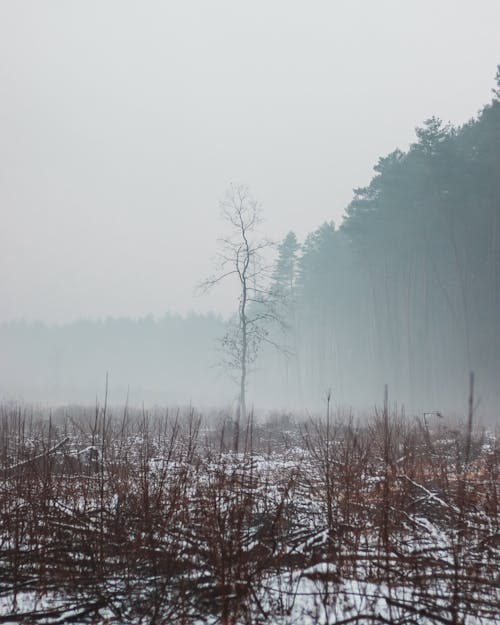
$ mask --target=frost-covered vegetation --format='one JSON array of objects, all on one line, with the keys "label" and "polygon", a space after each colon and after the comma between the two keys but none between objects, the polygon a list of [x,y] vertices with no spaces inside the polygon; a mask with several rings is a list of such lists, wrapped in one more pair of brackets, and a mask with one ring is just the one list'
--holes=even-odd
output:
[{"label": "frost-covered vegetation", "polygon": [[303,419],[279,414],[255,421],[251,416],[236,442],[231,418],[222,414],[203,417],[192,410],[183,413],[73,408],[59,409],[50,415],[33,407],[6,405],[0,406],[0,622],[35,623],[270,624],[383,623],[494,623],[498,615],[499,522],[498,497],[499,448],[496,433],[466,424],[449,423],[435,415],[409,419],[385,406],[362,423],[342,414]]}]

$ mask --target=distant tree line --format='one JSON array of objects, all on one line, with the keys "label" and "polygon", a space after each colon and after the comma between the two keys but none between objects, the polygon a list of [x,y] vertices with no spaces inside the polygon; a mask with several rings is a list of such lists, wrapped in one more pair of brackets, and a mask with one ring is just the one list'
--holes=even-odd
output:
[{"label": "distant tree line", "polygon": [[215,347],[216,341],[225,328],[224,320],[212,314],[198,315],[193,313],[186,316],[167,314],[157,320],[151,316],[135,320],[126,318],[109,318],[102,320],[83,320],[64,325],[50,326],[40,323],[29,323],[22,321],[0,324],[0,394],[3,399],[18,399],[92,403],[97,394],[102,397],[107,371],[109,375],[110,400],[116,403],[125,403],[128,393],[132,402],[141,402],[184,405],[199,398],[211,405],[229,403],[231,399],[225,379],[215,365],[218,357]]}]

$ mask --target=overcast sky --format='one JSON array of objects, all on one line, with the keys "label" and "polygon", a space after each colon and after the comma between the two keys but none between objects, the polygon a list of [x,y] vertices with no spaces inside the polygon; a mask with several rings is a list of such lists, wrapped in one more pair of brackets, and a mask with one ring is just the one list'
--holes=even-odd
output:
[{"label": "overcast sky", "polygon": [[214,309],[226,314],[233,305],[231,290],[223,289],[208,299],[194,295],[195,284],[210,273],[220,227],[218,201],[230,181],[248,184],[264,208],[263,234],[279,240],[292,228],[301,239],[327,219],[338,223],[355,187],[368,184],[377,158],[399,147],[405,150],[414,138],[414,127],[433,114],[460,125],[490,101],[496,67],[500,60],[500,0],[335,0],[323,1],[259,0],[99,1],[0,0],[0,318],[64,322],[83,317],[134,316]]}]

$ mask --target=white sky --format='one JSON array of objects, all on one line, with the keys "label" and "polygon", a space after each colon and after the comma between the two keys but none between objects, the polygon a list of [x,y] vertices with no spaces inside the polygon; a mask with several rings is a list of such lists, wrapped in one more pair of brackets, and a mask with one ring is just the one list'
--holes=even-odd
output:
[{"label": "white sky", "polygon": [[463,123],[490,100],[496,66],[500,61],[500,0],[415,0],[251,0],[108,1],[104,0],[0,0],[0,321],[18,318],[63,322],[83,317],[162,315],[165,311],[216,310],[227,314],[234,301],[229,288],[207,298],[194,296],[194,285],[210,273],[220,228],[218,201],[230,181],[247,183],[264,207],[264,235],[279,240],[292,228],[301,239],[325,220],[339,221],[355,187],[369,183],[375,161],[398,146],[405,150],[414,137],[414,127],[433,114],[455,123]]}]

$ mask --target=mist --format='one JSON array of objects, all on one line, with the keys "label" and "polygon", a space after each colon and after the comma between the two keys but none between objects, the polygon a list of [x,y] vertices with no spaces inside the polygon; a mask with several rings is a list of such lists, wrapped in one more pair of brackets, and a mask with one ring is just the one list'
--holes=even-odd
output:
[{"label": "mist", "polygon": [[[239,312],[240,284],[226,279],[208,294],[196,288],[215,268],[218,239],[225,234],[219,204],[230,184],[246,184],[263,211],[257,236],[277,244],[269,252],[264,287],[282,293],[278,324],[270,324],[248,371],[248,403],[262,410],[321,410],[329,388],[337,405],[370,411],[388,385],[391,399],[409,411],[464,412],[469,372],[475,370],[483,415],[495,419],[499,385],[498,106],[494,76],[500,53],[496,28],[500,18],[498,2],[428,2],[318,2],[307,9],[300,3],[214,3],[51,2],[3,3],[0,9],[0,204],[2,213],[0,280],[0,396],[7,400],[92,403],[108,376],[112,400],[229,407],[239,400],[238,373],[227,369],[222,341]],[[291,231],[298,243],[290,259],[280,259],[279,248]],[[285,289],[280,273],[289,271]]]},{"label": "mist", "polygon": [[88,625],[236,625],[347,624],[498,625],[500,329],[500,2],[455,0],[252,0],[1,0],[0,17],[0,622]]}]

